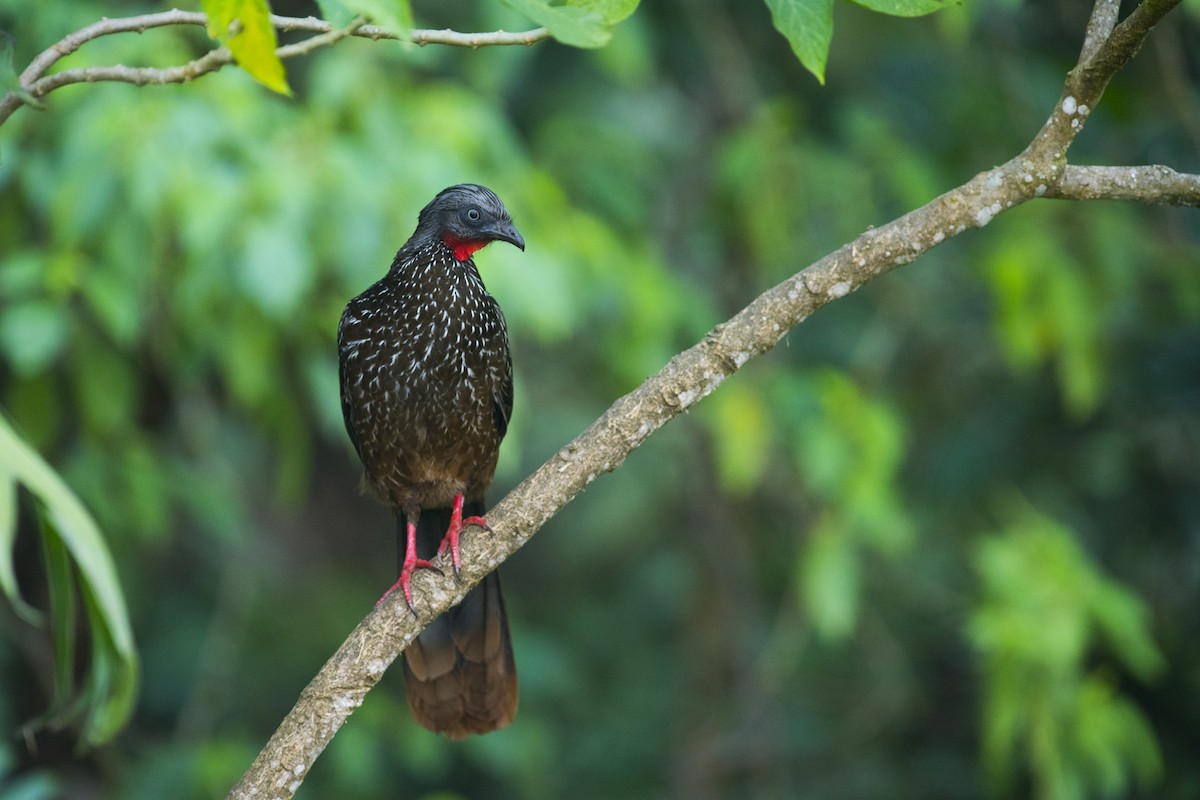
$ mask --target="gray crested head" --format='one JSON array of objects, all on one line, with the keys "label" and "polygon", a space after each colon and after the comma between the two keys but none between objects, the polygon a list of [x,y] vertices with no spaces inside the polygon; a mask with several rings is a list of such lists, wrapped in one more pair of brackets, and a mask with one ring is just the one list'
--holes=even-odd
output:
[{"label": "gray crested head", "polygon": [[476,251],[493,241],[506,241],[524,250],[525,244],[522,236],[516,229],[508,212],[499,197],[488,188],[475,184],[460,184],[443,189],[419,214],[417,227],[404,249],[415,249],[440,241],[453,252],[456,260],[465,261]]}]

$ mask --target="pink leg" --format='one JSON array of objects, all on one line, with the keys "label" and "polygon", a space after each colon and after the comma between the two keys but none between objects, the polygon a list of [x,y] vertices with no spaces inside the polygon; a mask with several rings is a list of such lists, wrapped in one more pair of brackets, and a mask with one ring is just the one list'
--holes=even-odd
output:
[{"label": "pink leg", "polygon": [[410,520],[406,527],[406,545],[404,561],[398,581],[390,588],[384,594],[376,603],[377,608],[397,587],[401,590],[409,609],[415,613],[412,602],[412,597],[410,585],[412,572],[416,569],[424,568],[429,569],[438,569],[429,561],[417,558],[416,551],[416,525]]},{"label": "pink leg", "polygon": [[464,499],[463,494],[457,494],[455,498],[450,525],[437,551],[437,555],[441,556],[445,550],[449,548],[455,574],[459,575],[460,569],[459,539],[462,529],[473,524],[491,532],[491,528],[484,518],[477,516],[462,518]]}]

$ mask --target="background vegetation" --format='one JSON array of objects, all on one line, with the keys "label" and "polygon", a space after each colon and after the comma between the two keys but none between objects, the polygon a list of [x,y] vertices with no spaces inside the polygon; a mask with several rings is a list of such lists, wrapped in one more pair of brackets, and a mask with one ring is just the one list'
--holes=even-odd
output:
[{"label": "background vegetation", "polygon": [[[759,292],[872,224],[888,220],[1018,151],[1043,121],[1080,46],[1086,3],[977,0],[920,20],[894,20],[840,3],[824,89],[803,69],[762,4],[715,0],[647,2],[595,52],[555,45],[473,50],[353,41],[289,65],[290,101],[230,69],[183,87],[87,86],[55,92],[45,113],[21,109],[0,134],[0,407],[93,511],[113,550],[141,658],[141,693],[133,723],[109,745],[79,753],[74,731],[19,733],[49,705],[54,642],[9,610],[1,618],[0,797],[214,797],[234,783],[313,672],[394,578],[389,514],[356,490],[359,469],[339,419],[334,328],[344,302],[382,274],[425,202],[445,184],[478,180],[503,196],[530,247],[487,249],[479,262],[513,330],[518,402],[494,490],[497,497],[647,375]],[[570,505],[504,568],[523,694],[517,722],[507,731],[453,745],[410,722],[398,674],[385,678],[315,766],[298,797],[1151,797],[1195,798],[1200,782],[1200,227],[1194,210],[1044,202],[1027,204],[825,309]],[[1200,172],[1200,27],[1193,7],[1170,16],[1113,86],[1072,153],[1075,163],[1161,163]],[[0,0],[0,28],[14,34],[17,65],[85,23],[149,9],[124,2]],[[121,36],[88,45],[101,63],[179,64],[209,46],[200,29]],[[465,30],[521,29],[525,20],[490,3],[415,3],[416,24]],[[45,607],[41,550],[26,497],[16,552],[22,594]],[[275,3],[277,13],[316,13],[305,3]]]}]

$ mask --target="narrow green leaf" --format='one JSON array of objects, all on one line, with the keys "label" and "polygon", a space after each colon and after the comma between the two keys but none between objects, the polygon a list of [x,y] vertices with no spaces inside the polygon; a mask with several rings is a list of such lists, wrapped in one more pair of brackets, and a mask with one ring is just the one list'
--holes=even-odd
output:
[{"label": "narrow green leaf", "polygon": [[95,523],[90,515],[61,479],[36,453],[17,437],[5,419],[0,416],[0,451],[9,456],[9,469],[45,506],[47,513],[79,567],[82,578],[96,596],[114,632],[114,642],[122,653],[133,653],[133,639],[125,606],[110,553]]},{"label": "narrow green leaf", "polygon": [[291,91],[287,84],[284,68],[276,52],[277,42],[276,32],[270,21],[270,11],[266,0],[202,0],[202,6],[208,17],[208,35],[227,46],[240,66],[259,82],[276,92],[290,96]]},{"label": "narrow green leaf", "polygon": [[[27,622],[34,625],[44,624],[44,616],[21,597],[16,580],[13,559],[13,548],[15,544],[17,516],[17,484],[14,477],[0,466],[0,587],[18,615]],[[0,449],[0,465],[8,463],[7,454]]]},{"label": "narrow green leaf", "polygon": [[[78,701],[91,710],[85,721],[86,741],[96,745],[116,732],[132,712],[138,677],[138,662],[126,606],[111,555],[94,520],[54,470],[31,448],[17,436],[6,419],[0,414],[0,454],[4,455],[3,468],[11,477],[25,486],[42,505],[47,525],[53,528],[75,565],[89,612],[93,650],[106,650],[99,663],[93,656],[93,672],[98,665],[106,671],[104,675],[89,675],[83,696],[67,708],[79,708]],[[52,553],[48,551],[48,566],[54,570]],[[59,587],[68,584],[69,580],[58,580]],[[89,694],[89,687],[102,695]]]},{"label": "narrow green leaf", "polygon": [[771,12],[774,26],[784,35],[802,64],[823,84],[825,71],[833,32],[832,8],[833,0],[765,0]]},{"label": "narrow green leaf", "polygon": [[735,494],[741,496],[747,495],[757,486],[766,467],[773,440],[761,393],[744,383],[730,384],[724,391],[715,394],[702,411],[708,421],[716,452],[718,472],[721,484]]},{"label": "narrow green leaf", "polygon": [[840,520],[827,514],[810,532],[805,554],[801,564],[801,586],[804,599],[815,629],[825,640],[836,641],[843,639],[853,631],[858,615],[859,589],[859,573],[858,552]]},{"label": "narrow green leaf", "polygon": [[381,27],[401,37],[407,37],[413,27],[412,13],[408,0],[335,0],[336,3],[351,11],[353,16],[362,15]]},{"label": "narrow green leaf", "polygon": [[6,91],[20,88],[19,79],[14,61],[14,36],[0,29],[0,88]]},{"label": "narrow green leaf", "polygon": [[513,8],[546,28],[555,39],[564,44],[584,48],[598,48],[608,43],[612,35],[611,27],[598,10],[574,5],[564,6],[551,6],[544,0],[504,0],[505,4]]},{"label": "narrow green leaf", "polygon": [[1140,679],[1148,681],[1161,674],[1166,665],[1165,658],[1152,637],[1149,608],[1138,595],[1114,581],[1102,579],[1097,581],[1092,600],[1092,613],[1098,632],[1121,660],[1126,668]]},{"label": "narrow green leaf", "polygon": [[136,701],[139,670],[138,660],[127,658],[119,651],[109,633],[111,629],[106,623],[105,613],[92,593],[85,593],[87,612],[92,633],[92,661],[82,694],[88,706],[83,733],[84,740],[93,745],[101,744],[112,738],[124,725],[133,711]]},{"label": "narrow green leaf", "polygon": [[857,4],[876,12],[893,16],[908,17],[914,17],[926,15],[943,9],[950,5],[949,0],[851,0]]},{"label": "narrow green leaf", "polygon": [[18,73],[14,61],[14,49],[15,37],[0,29],[0,90],[15,92],[22,101],[36,108],[42,109],[46,107],[42,101],[34,97],[25,89],[21,86]]},{"label": "narrow green leaf", "polygon": [[71,699],[75,664],[76,608],[74,594],[74,582],[69,555],[62,540],[54,530],[43,520],[41,525],[43,550],[49,591],[49,600],[51,624],[50,628],[54,643],[54,687],[50,716],[61,713]]}]

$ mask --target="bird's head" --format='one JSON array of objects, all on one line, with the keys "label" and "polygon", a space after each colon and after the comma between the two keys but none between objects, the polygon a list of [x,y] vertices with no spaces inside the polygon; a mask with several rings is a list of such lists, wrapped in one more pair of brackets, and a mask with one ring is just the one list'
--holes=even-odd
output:
[{"label": "bird's head", "polygon": [[485,187],[474,184],[461,184],[444,189],[420,212],[416,238],[439,240],[451,250],[458,261],[466,261],[475,252],[493,241],[506,241],[524,250],[525,244],[523,238],[513,225],[510,215],[497,195]]}]

